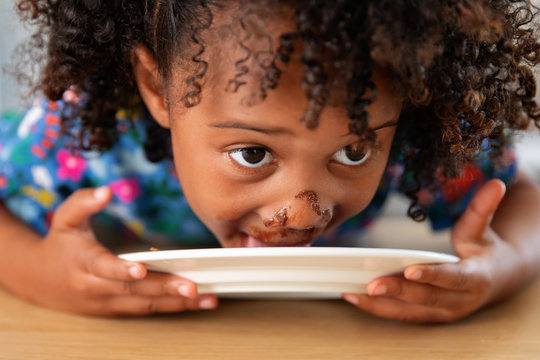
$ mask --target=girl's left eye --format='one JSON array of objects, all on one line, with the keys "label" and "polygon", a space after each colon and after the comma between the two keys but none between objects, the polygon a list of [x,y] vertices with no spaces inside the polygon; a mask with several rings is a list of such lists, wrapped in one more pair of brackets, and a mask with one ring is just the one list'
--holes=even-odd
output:
[{"label": "girl's left eye", "polygon": [[260,147],[247,147],[245,148],[237,149],[229,152],[229,156],[240,165],[252,168],[261,167],[270,163],[274,159],[270,152],[266,148]]},{"label": "girl's left eye", "polygon": [[352,166],[359,165],[367,161],[371,154],[371,149],[367,148],[364,146],[357,144],[351,144],[353,145],[348,145],[342,148],[333,155],[333,159],[338,162],[345,165]]}]

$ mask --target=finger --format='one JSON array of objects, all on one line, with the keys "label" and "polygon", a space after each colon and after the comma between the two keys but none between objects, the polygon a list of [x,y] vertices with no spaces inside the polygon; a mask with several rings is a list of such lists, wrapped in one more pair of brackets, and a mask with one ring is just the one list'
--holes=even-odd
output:
[{"label": "finger", "polygon": [[59,206],[54,215],[51,226],[53,228],[88,228],[88,218],[94,214],[102,210],[110,200],[112,196],[111,189],[105,186],[94,189],[87,188],[78,190],[71,195]]},{"label": "finger", "polygon": [[93,286],[98,293],[108,295],[122,296],[133,295],[154,297],[161,296],[182,296],[190,298],[197,298],[197,285],[190,280],[173,275],[153,272],[149,272],[145,279],[141,280],[130,280],[122,281],[102,279],[95,278]]},{"label": "finger", "polygon": [[96,242],[95,246],[93,246],[92,250],[88,250],[80,254],[79,263],[81,263],[82,270],[97,277],[114,280],[123,280],[142,279],[147,275],[147,271],[144,265],[139,263],[131,262],[120,259],[103,246]]},{"label": "finger", "polygon": [[493,179],[484,184],[474,196],[464,212],[452,229],[452,241],[472,241],[470,240],[481,241],[484,239],[483,234],[490,223],[494,213],[496,210],[505,193],[505,185],[501,180]]},{"label": "finger", "polygon": [[390,297],[401,300],[408,303],[421,305],[432,308],[455,309],[461,309],[472,300],[469,292],[463,292],[437,287],[430,284],[423,284],[407,280],[402,277],[383,277],[370,282],[367,286],[367,293],[371,296],[381,296]]},{"label": "finger", "polygon": [[103,308],[100,312],[106,315],[145,315],[163,313],[170,313],[188,310],[206,310],[215,309],[218,305],[218,300],[215,295],[205,294],[193,299],[175,296],[150,297],[138,296],[116,296],[104,301]]},{"label": "finger", "polygon": [[417,323],[444,323],[456,320],[456,318],[449,310],[443,309],[426,307],[421,305],[407,303],[398,299],[387,297],[372,297],[362,294],[351,294],[347,293],[342,295],[345,300],[363,310],[379,317],[406,322]]},{"label": "finger", "polygon": [[468,291],[472,289],[479,289],[487,284],[488,280],[480,266],[474,262],[461,261],[463,262],[451,264],[425,265],[411,265],[404,269],[404,277],[409,280],[425,284],[429,284],[434,286],[457,291]]}]

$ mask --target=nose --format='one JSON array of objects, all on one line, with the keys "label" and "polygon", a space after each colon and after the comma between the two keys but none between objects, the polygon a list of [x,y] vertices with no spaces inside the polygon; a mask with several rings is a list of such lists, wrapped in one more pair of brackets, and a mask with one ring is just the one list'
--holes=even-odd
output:
[{"label": "nose", "polygon": [[295,195],[293,199],[285,206],[279,209],[270,217],[264,220],[264,225],[271,228],[282,227],[286,227],[291,229],[304,230],[310,230],[317,228],[325,227],[331,220],[333,216],[333,210],[331,206],[322,206],[318,195],[315,191],[309,190],[304,190]]}]

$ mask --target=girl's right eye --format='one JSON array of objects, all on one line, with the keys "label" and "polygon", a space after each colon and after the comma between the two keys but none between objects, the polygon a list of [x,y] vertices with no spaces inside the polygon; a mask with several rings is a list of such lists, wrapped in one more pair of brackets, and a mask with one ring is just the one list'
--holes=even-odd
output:
[{"label": "girl's right eye", "polygon": [[261,167],[267,165],[274,159],[270,152],[266,148],[262,147],[247,147],[233,150],[229,152],[229,155],[234,161],[243,166],[251,168]]}]

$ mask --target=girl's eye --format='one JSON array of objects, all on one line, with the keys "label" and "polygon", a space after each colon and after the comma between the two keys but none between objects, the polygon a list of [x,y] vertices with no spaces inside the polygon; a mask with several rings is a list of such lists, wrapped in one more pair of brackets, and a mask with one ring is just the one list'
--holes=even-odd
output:
[{"label": "girl's eye", "polygon": [[252,168],[261,167],[270,163],[273,159],[271,153],[266,149],[262,147],[248,147],[244,148],[233,150],[229,152],[229,156],[240,165]]},{"label": "girl's eye", "polygon": [[359,165],[363,163],[368,160],[371,154],[371,149],[367,148],[364,146],[357,144],[352,144],[342,148],[333,155],[334,160],[345,165],[352,166]]}]

